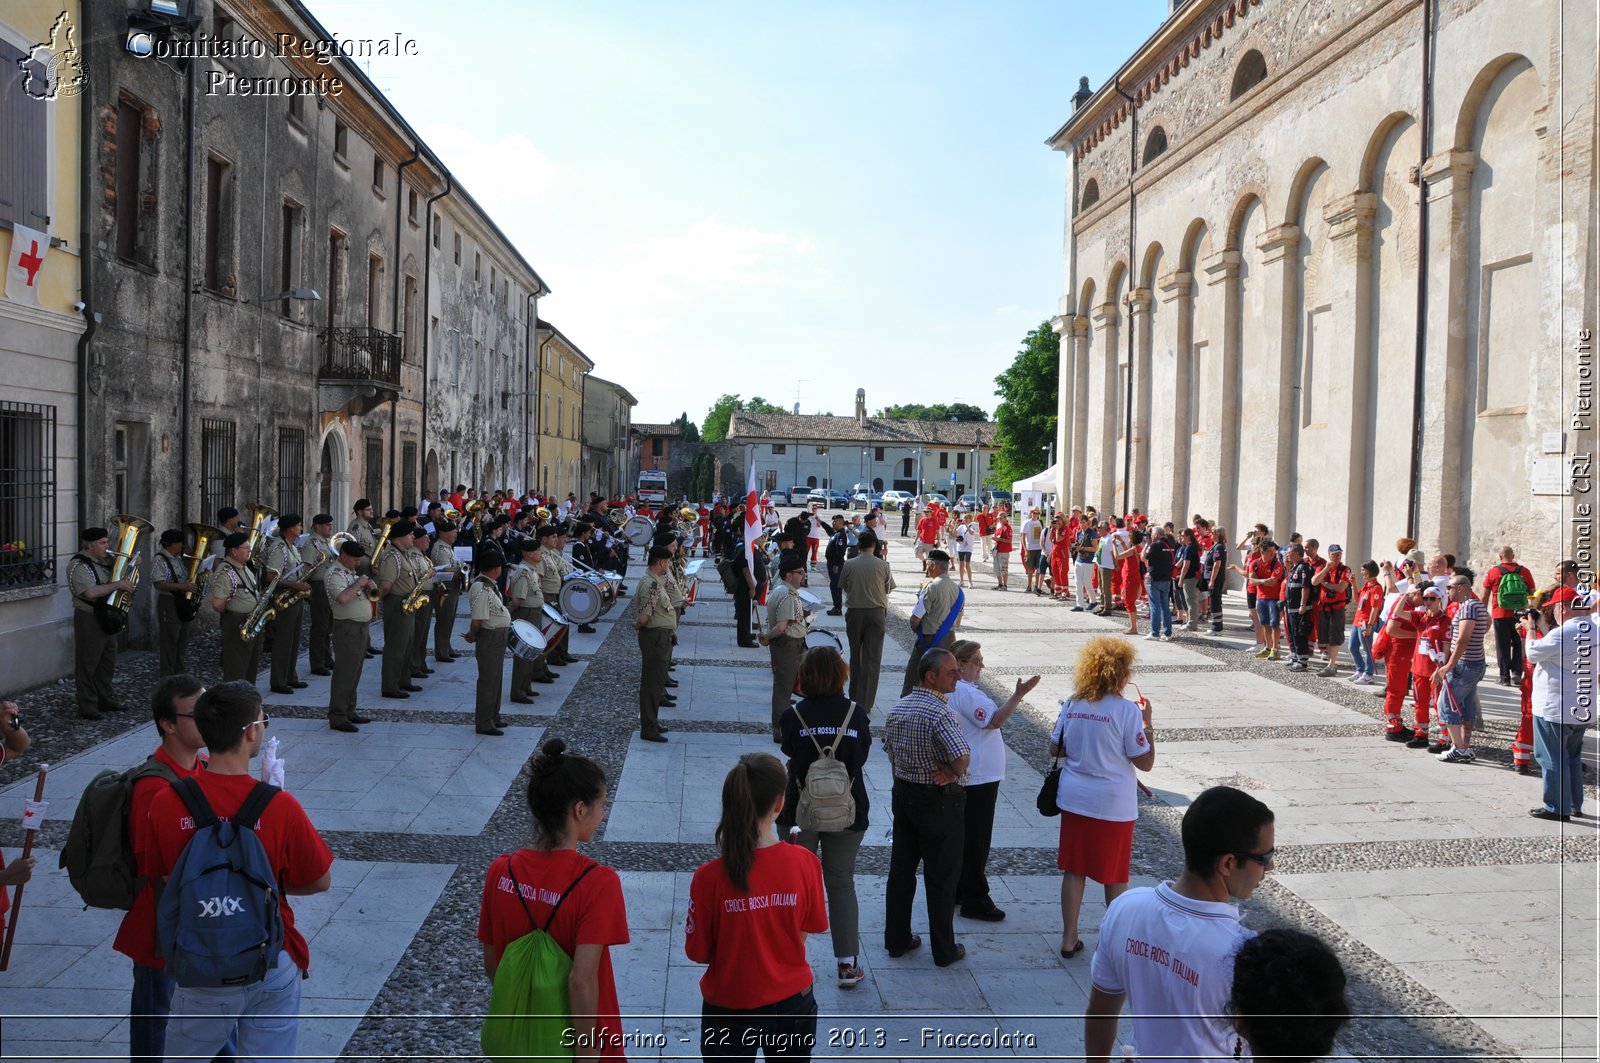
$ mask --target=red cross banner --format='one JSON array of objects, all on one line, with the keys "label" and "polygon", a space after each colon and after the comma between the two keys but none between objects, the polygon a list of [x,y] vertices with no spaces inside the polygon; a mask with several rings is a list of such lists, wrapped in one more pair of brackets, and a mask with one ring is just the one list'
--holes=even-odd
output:
[{"label": "red cross banner", "polygon": [[8,263],[5,294],[9,300],[34,306],[40,306],[39,289],[43,268],[49,247],[49,238],[46,234],[16,223],[12,230],[12,243]]}]

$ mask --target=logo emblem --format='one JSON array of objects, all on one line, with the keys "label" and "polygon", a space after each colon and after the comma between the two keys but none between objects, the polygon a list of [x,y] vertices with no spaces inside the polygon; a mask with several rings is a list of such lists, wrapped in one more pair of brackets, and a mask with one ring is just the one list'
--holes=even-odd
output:
[{"label": "logo emblem", "polygon": [[234,897],[216,897],[200,900],[200,918],[212,918],[232,915],[240,913],[246,909],[242,898]]},{"label": "logo emblem", "polygon": [[75,43],[77,31],[68,13],[63,11],[57,18],[51,28],[49,39],[34,45],[17,63],[23,74],[22,88],[25,94],[33,99],[46,102],[75,97],[86,88],[88,77],[82,63],[82,55]]}]

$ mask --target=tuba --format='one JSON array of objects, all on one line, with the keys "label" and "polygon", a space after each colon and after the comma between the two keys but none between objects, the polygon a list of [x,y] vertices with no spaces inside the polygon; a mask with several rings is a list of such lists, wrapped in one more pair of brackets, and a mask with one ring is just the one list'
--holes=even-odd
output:
[{"label": "tuba", "polygon": [[267,539],[264,530],[267,521],[276,519],[279,515],[276,510],[261,503],[250,506],[250,523],[248,533],[248,544],[250,548],[248,566],[259,571],[263,567],[265,546]]},{"label": "tuba", "polygon": [[[381,532],[376,542],[370,558],[370,566],[375,575],[379,556],[386,545],[393,526],[399,518],[387,517],[380,519],[377,523],[381,528]],[[366,590],[365,594],[375,607],[382,597],[382,592],[376,584],[376,576],[374,575],[374,585]]]},{"label": "tuba", "polygon": [[472,519],[473,525],[473,534],[476,542],[481,542],[484,529],[484,520],[489,508],[488,504],[479,498],[467,503],[465,507],[466,515]]},{"label": "tuba", "polygon": [[97,621],[106,635],[115,634],[125,629],[140,577],[139,538],[156,530],[150,523],[140,518],[120,514],[110,521],[110,534],[114,542],[110,555],[112,561],[110,582],[116,582],[128,577],[135,583],[135,592],[117,591],[104,599],[96,600],[94,607]]},{"label": "tuba", "polygon": [[[187,581],[198,584],[200,569],[208,554],[212,542],[222,540],[226,535],[220,528],[200,522],[193,522],[188,525],[188,529],[193,538],[193,548],[187,556]],[[192,621],[198,615],[202,599],[201,590],[183,592],[176,596],[174,604],[180,621]]]}]

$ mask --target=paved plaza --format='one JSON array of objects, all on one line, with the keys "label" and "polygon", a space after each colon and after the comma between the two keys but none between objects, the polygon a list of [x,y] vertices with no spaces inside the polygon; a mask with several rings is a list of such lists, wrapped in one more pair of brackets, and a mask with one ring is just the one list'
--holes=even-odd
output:
[{"label": "paved plaza", "polygon": [[[588,852],[621,870],[632,940],[613,954],[632,1059],[698,1058],[699,969],[682,952],[689,877],[712,850],[722,777],[740,752],[769,748],[767,651],[735,647],[731,603],[712,578],[685,619],[676,653],[679,706],[663,713],[671,741],[657,746],[636,739],[636,652],[628,597],[572,646],[581,659],[531,705],[504,705],[513,726],[498,740],[472,732],[472,658],[441,666],[407,702],[378,699],[376,660],[365,669],[360,704],[377,721],[354,735],[331,733],[324,720],[328,679],[266,701],[292,790],[337,853],[331,892],[293,901],[313,956],[300,1039],[303,1058],[471,1058],[488,992],[473,934],[486,864],[527,839],[523,765],[545,735],[558,735],[604,764],[614,783],[608,818]],[[1153,702],[1158,758],[1134,841],[1134,885],[1175,877],[1182,859],[1175,831],[1186,803],[1205,787],[1226,782],[1262,797],[1277,813],[1278,869],[1244,909],[1248,927],[1299,926],[1332,940],[1351,975],[1354,1019],[1340,1045],[1353,1058],[1596,1059],[1597,820],[1548,823],[1529,818],[1540,783],[1509,770],[1508,692],[1484,687],[1491,718],[1478,764],[1456,767],[1380,739],[1379,704],[1366,688],[1300,675],[1250,656],[1239,602],[1223,638],[1184,634],[1169,644],[1138,639],[1137,687]],[[1004,923],[956,922],[968,959],[940,970],[923,950],[892,961],[882,946],[890,776],[880,749],[866,765],[873,814],[860,861],[863,984],[837,989],[827,934],[809,940],[821,1017],[817,1058],[1074,1058],[1081,1053],[1089,964],[1103,907],[1091,887],[1083,916],[1086,953],[1060,960],[1056,824],[1032,810],[1059,701],[1070,692],[1074,655],[1089,637],[1121,626],[1018,591],[997,592],[978,565],[961,635],[982,642],[993,695],[1035,671],[1044,679],[1006,729],[1008,768],[997,810],[991,876]],[[0,843],[15,857],[20,809],[38,763],[50,762],[49,809],[9,971],[0,975],[1,1054],[14,1059],[118,1058],[126,1053],[129,964],[110,949],[119,913],[84,910],[55,863],[79,790],[98,769],[133,765],[155,745],[149,722],[127,721],[126,732],[61,756],[44,741],[0,778]],[[899,639],[919,581],[906,539],[890,538],[897,580],[891,629]],[[878,723],[900,683],[907,649],[887,646]],[[817,619],[843,637],[842,616]],[[913,929],[926,932],[919,902]]]}]

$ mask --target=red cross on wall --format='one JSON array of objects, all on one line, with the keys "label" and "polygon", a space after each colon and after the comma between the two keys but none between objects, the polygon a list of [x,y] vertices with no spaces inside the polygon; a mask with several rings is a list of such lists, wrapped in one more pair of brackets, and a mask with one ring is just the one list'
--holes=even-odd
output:
[{"label": "red cross on wall", "polygon": [[32,240],[30,251],[20,255],[18,261],[21,268],[27,272],[28,276],[27,285],[33,288],[39,271],[44,263],[44,259],[38,255],[39,248],[37,240]]}]

